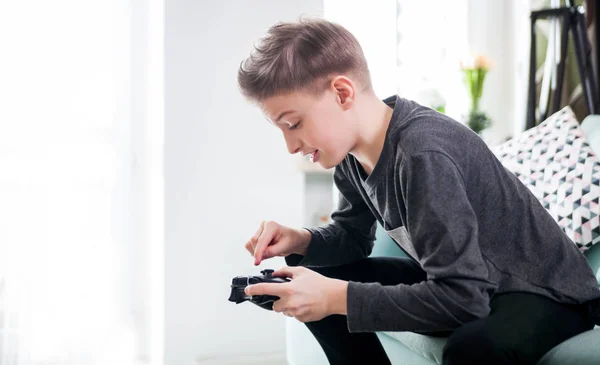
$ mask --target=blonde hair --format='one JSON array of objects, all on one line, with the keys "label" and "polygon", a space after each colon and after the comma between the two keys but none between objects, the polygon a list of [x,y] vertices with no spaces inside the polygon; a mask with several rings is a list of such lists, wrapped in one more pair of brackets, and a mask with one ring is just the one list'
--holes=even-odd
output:
[{"label": "blonde hair", "polygon": [[365,89],[372,88],[368,66],[361,47],[356,38],[342,26],[325,20],[312,18],[313,19],[301,19],[296,22],[280,22],[271,27],[248,57],[240,65],[238,72],[238,83],[241,93],[252,101],[259,102],[278,94],[309,89],[312,93],[319,93],[325,90],[329,81],[328,77],[337,74],[352,74],[357,82]]}]

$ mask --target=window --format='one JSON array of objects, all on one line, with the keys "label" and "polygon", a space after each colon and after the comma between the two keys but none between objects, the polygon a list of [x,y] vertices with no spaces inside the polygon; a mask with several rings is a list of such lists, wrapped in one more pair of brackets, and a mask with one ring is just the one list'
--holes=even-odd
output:
[{"label": "window", "polygon": [[397,42],[398,90],[399,95],[415,100],[425,105],[435,103],[435,94],[438,93],[446,102],[446,113],[455,119],[461,121],[461,116],[468,108],[468,97],[465,91],[460,68],[460,60],[468,54],[467,15],[467,0],[456,1],[434,0],[397,0]]},{"label": "window", "polygon": [[[138,79],[131,59],[144,35],[132,32],[135,10],[129,1],[38,0],[23,2],[3,2],[0,6],[0,49],[4,50],[0,63],[0,210],[0,365],[20,365],[133,364],[139,357],[139,344],[145,340],[138,326],[147,327],[133,314],[141,300],[133,278],[140,278],[138,268],[147,269],[144,263],[138,263],[138,254],[147,261],[148,253],[132,252],[132,244],[140,238],[138,228],[144,225],[139,209],[138,183],[148,176],[141,176],[140,162],[148,161],[138,154],[141,136],[135,121],[146,96],[146,81]],[[147,11],[148,1],[135,4]]]}]

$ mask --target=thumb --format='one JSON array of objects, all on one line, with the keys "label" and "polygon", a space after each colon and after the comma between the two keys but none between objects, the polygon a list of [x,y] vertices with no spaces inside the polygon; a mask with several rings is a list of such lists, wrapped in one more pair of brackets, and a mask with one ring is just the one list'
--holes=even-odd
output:
[{"label": "thumb", "polygon": [[262,260],[263,260],[278,256],[284,256],[284,250],[281,246],[281,244],[276,244],[278,245],[272,245],[267,247],[263,252],[262,256]]},{"label": "thumb", "polygon": [[245,294],[252,296],[265,295],[272,295],[281,297],[286,293],[287,287],[282,283],[260,283],[254,284],[248,286],[244,289]]},{"label": "thumb", "polygon": [[289,231],[286,227],[282,227],[280,232],[277,237],[277,241],[276,244],[270,245],[265,248],[262,254],[262,259],[266,259],[278,256],[287,256],[292,253],[292,249],[294,245],[294,237],[290,237]]},{"label": "thumb", "polygon": [[303,272],[306,268],[298,266],[299,267],[293,267],[285,266],[277,270],[272,273],[273,276],[292,278],[292,279],[296,277]]}]

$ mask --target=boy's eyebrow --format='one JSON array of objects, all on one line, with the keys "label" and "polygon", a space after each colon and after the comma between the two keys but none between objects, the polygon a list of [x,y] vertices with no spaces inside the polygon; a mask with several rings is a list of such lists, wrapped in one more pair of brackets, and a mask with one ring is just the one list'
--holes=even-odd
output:
[{"label": "boy's eyebrow", "polygon": [[294,112],[292,110],[288,110],[283,112],[274,120],[274,122],[279,123],[280,119],[287,114]]}]

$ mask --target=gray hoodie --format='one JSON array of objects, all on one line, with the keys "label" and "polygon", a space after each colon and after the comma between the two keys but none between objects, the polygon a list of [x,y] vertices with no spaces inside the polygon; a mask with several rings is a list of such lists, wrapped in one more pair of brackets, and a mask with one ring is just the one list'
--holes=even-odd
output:
[{"label": "gray hoodie", "polygon": [[538,294],[563,303],[576,304],[600,297],[600,289],[592,271],[583,255],[531,192],[514,174],[506,170],[482,139],[465,126],[444,115],[398,96],[393,96],[383,100],[394,108],[381,155],[371,174],[367,176],[359,162],[350,154],[335,168],[334,181],[340,193],[339,207],[332,215],[332,224],[311,229],[312,237],[306,256],[292,255],[285,259],[290,264],[311,267],[338,265],[368,257],[372,249],[377,221],[409,256],[418,263],[427,274],[427,280],[413,285],[384,286],[378,283],[349,282],[347,295],[348,325],[350,332],[379,331],[412,331],[423,332],[452,330],[464,323],[489,315],[489,300],[495,294],[520,291]]}]

